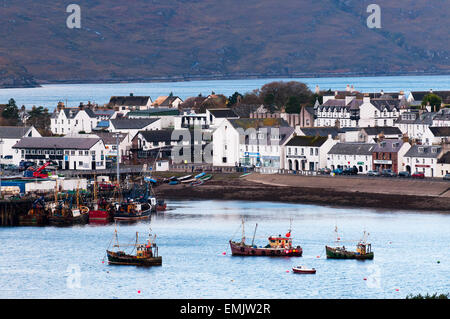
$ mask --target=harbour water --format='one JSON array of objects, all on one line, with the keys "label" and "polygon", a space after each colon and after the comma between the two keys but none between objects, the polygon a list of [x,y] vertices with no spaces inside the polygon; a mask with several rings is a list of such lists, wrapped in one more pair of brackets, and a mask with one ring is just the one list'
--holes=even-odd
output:
[{"label": "harbour water", "polygon": [[[404,298],[409,294],[450,293],[450,257],[449,253],[450,233],[450,216],[444,214],[323,207],[310,205],[233,201],[167,201],[171,210],[152,217],[151,227],[156,236],[163,262],[162,267],[142,268],[131,266],[109,266],[105,257],[105,251],[113,236],[114,226],[80,226],[68,228],[47,227],[43,228],[23,227],[0,228],[0,298],[275,298],[279,299],[298,298]],[[232,257],[228,244],[229,239],[241,239],[240,225],[242,216],[246,221],[246,238],[251,243],[255,223],[259,223],[254,244],[266,246],[268,235],[286,234],[292,217],[292,233],[294,244],[300,244],[304,251],[303,257],[280,258],[260,257]],[[324,246],[335,242],[334,229],[337,224],[342,243],[352,249],[364,230],[369,232],[375,258],[371,261],[343,260],[326,260]],[[132,225],[118,225],[119,240],[123,244],[132,244],[137,230],[146,238],[150,223],[140,223]],[[317,268],[317,275],[297,275],[292,273],[291,267],[299,264]]]},{"label": "harbour water", "polygon": [[181,82],[141,83],[93,84],[76,84],[44,85],[39,88],[0,89],[0,103],[6,103],[10,98],[14,98],[18,106],[24,105],[29,108],[34,105],[47,107],[52,111],[60,100],[70,107],[78,106],[80,102],[86,103],[90,101],[102,105],[109,102],[111,96],[134,94],[138,95],[151,96],[153,100],[162,95],[167,95],[171,92],[183,99],[200,94],[206,96],[213,91],[229,96],[237,91],[243,94],[258,88],[267,83],[274,81],[300,81],[306,83],[313,91],[318,84],[322,90],[344,90],[347,84],[354,85],[356,90],[364,92],[378,92],[382,89],[386,92],[395,92],[401,90],[407,91],[440,90],[450,90],[450,74],[441,76],[396,76],[374,77],[348,77],[269,79],[217,80]]}]

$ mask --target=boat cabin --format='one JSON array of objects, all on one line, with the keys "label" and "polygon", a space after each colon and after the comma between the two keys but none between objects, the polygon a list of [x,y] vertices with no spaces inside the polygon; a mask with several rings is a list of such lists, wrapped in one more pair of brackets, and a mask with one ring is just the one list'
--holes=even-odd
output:
[{"label": "boat cabin", "polygon": [[269,242],[270,248],[292,248],[292,239],[288,237],[283,237],[280,235],[278,236],[272,236],[268,238]]},{"label": "boat cabin", "polygon": [[356,251],[358,254],[363,255],[370,253],[371,253],[371,244],[369,244],[359,243],[357,246]]},{"label": "boat cabin", "polygon": [[137,246],[136,251],[137,252],[136,255],[137,258],[148,258],[153,256],[151,245],[147,245],[141,244]]}]

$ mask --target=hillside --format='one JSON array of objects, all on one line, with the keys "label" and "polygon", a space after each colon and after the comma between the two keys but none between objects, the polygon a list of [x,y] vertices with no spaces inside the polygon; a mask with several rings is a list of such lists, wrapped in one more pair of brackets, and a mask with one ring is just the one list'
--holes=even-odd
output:
[{"label": "hillside", "polygon": [[11,80],[5,82],[27,85],[27,80],[45,83],[111,81],[130,81],[268,76],[335,75],[362,74],[366,75],[420,73],[442,74],[450,72],[450,34],[450,7],[447,0],[426,0],[376,1],[382,7],[382,30],[369,29],[366,25],[366,8],[372,1],[350,0],[285,0],[281,1],[255,0],[151,0],[117,1],[95,0],[77,0],[82,9],[82,28],[70,30],[66,26],[66,1],[35,0],[10,1],[2,0],[0,4],[0,18],[3,23],[0,32],[0,58],[10,63],[0,64],[1,71],[11,74]]}]

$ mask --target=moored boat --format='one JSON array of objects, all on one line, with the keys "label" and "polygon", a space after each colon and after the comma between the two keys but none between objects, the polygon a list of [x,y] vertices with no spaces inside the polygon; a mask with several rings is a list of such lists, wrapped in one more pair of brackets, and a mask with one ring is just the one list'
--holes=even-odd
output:
[{"label": "moored boat", "polygon": [[156,211],[165,211],[167,209],[167,205],[164,200],[158,200],[156,206]]},{"label": "moored boat", "polygon": [[58,200],[57,185],[56,181],[55,190],[55,201],[49,204],[47,208],[49,211],[49,215],[48,219],[50,225],[55,226],[69,226],[83,224],[87,224],[89,221],[89,208],[83,205],[80,205],[80,195],[79,190],[77,187],[76,196],[76,205],[77,206],[73,207],[72,202],[72,197],[70,197],[70,202],[68,199],[64,200]]},{"label": "moored boat", "polygon": [[294,273],[305,274],[314,274],[316,273],[316,269],[314,268],[308,268],[304,266],[295,266],[297,267],[293,267],[292,270]]},{"label": "moored boat", "polygon": [[[328,259],[351,259],[366,260],[370,260],[374,258],[374,254],[371,249],[371,244],[366,241],[368,234],[364,231],[363,238],[357,243],[356,247],[356,251],[351,251],[347,250],[345,246],[339,246],[335,247],[325,246],[326,254]],[[337,232],[337,226],[336,228],[336,234]],[[339,241],[339,236],[338,239]]]},{"label": "moored boat", "polygon": [[20,226],[43,226],[48,224],[48,212],[45,206],[44,197],[40,197],[34,201],[31,208],[26,215],[19,216],[19,220],[18,222]]},{"label": "moored boat", "polygon": [[291,229],[289,229],[288,233],[284,236],[279,235],[277,236],[272,236],[268,238],[269,244],[264,247],[257,247],[254,243],[254,237],[256,233],[257,223],[255,227],[255,232],[253,238],[252,243],[249,245],[245,243],[244,222],[242,220],[242,235],[241,242],[237,242],[230,240],[229,242],[232,254],[232,255],[237,256],[261,256],[284,257],[302,257],[302,249],[299,245],[294,247],[292,244]]},{"label": "moored boat", "polygon": [[202,180],[204,182],[210,180],[213,176],[212,174],[209,174],[205,175],[201,177],[200,176],[200,180]]},{"label": "moored boat", "polygon": [[[156,234],[152,237],[149,233],[149,237],[146,243],[139,243],[139,236],[136,232],[136,241],[134,245],[130,245],[136,250],[136,255],[129,254],[122,250],[114,251],[106,250],[109,265],[123,265],[146,266],[162,266],[162,257],[158,255],[158,247],[155,242],[156,238]],[[115,240],[114,247],[118,249],[125,246],[119,245],[117,233],[117,230],[115,230]]]},{"label": "moored boat", "polygon": [[120,203],[116,203],[115,205],[114,220],[121,222],[133,222],[141,220],[149,220],[151,217],[151,205],[147,202],[137,202],[131,199],[131,200]]}]

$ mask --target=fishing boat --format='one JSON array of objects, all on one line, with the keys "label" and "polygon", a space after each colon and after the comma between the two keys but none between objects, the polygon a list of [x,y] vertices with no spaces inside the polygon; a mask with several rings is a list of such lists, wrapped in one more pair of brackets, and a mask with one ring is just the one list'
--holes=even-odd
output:
[{"label": "fishing boat", "polygon": [[279,236],[271,236],[268,238],[269,244],[264,247],[257,247],[254,243],[255,236],[258,224],[256,224],[254,233],[251,245],[245,244],[244,220],[242,220],[242,237],[240,242],[236,242],[231,240],[229,242],[231,250],[233,256],[267,256],[280,257],[284,256],[293,257],[302,257],[302,249],[300,245],[295,247],[292,245],[291,230],[290,228],[288,232],[285,236],[277,235]]},{"label": "fishing boat", "polygon": [[169,182],[169,185],[177,185],[181,183],[177,180],[173,180]]},{"label": "fishing boat", "polygon": [[[117,251],[111,251],[107,249],[106,252],[109,265],[124,265],[147,266],[162,266],[162,257],[158,255],[158,247],[156,244],[156,234],[152,237],[151,233],[150,233],[146,243],[139,243],[139,234],[140,233],[136,232],[136,240],[134,244],[130,245],[119,245],[117,231],[115,228],[114,237],[114,243],[113,247],[117,249]],[[133,251],[136,250],[136,254],[128,253],[120,249],[127,246],[133,247]]]},{"label": "fishing boat", "polygon": [[27,213],[27,215],[18,216],[20,217],[18,222],[20,226],[43,226],[48,224],[48,212],[46,208],[44,197],[40,197],[33,202],[32,207]]},{"label": "fishing boat", "polygon": [[50,212],[49,217],[49,224],[55,226],[70,226],[78,224],[87,224],[89,221],[89,208],[85,206],[80,205],[80,199],[79,188],[77,188],[76,197],[76,205],[77,206],[73,207],[72,202],[73,197],[68,198],[65,200],[58,200],[57,189],[57,184],[56,182],[55,191],[55,201],[47,206],[47,208]]},{"label": "fishing boat", "polygon": [[[356,247],[356,251],[351,251],[347,250],[345,246],[331,247],[325,246],[326,251],[326,255],[328,259],[353,259],[364,260],[368,259],[370,260],[374,258],[374,254],[371,250],[371,244],[367,242],[367,237],[369,234],[364,231],[363,238],[357,243]],[[335,229],[337,235],[337,226]],[[339,242],[340,237],[337,237]]]},{"label": "fishing boat", "polygon": [[104,198],[99,199],[97,194],[98,190],[97,180],[94,183],[94,199],[93,203],[90,208],[89,213],[89,223],[100,224],[105,224],[109,223],[113,221],[114,214],[114,210],[113,205],[111,205],[109,201]]},{"label": "fishing boat", "polygon": [[147,202],[139,202],[132,199],[119,203],[115,203],[114,221],[123,222],[133,222],[141,220],[147,220],[151,218],[151,205]]},{"label": "fishing boat", "polygon": [[308,268],[304,266],[295,266],[297,267],[293,267],[292,270],[294,273],[305,274],[314,274],[316,273],[316,269],[314,268]]}]

